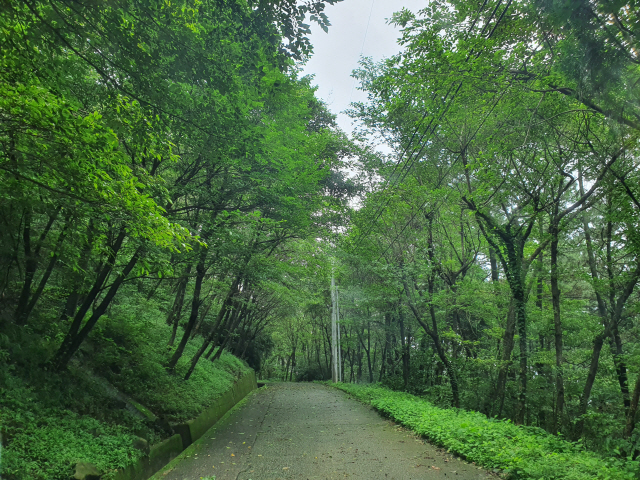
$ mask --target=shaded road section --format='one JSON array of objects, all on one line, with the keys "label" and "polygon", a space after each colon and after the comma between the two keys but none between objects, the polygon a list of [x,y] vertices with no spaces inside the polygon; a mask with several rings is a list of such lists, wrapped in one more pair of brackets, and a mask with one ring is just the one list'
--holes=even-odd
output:
[{"label": "shaded road section", "polygon": [[153,480],[194,480],[215,476],[216,480],[337,479],[379,479],[389,480],[438,479],[465,480],[496,479],[496,477],[431,445],[390,421],[383,418],[372,409],[348,397],[344,392],[322,385],[302,383],[275,383],[262,388],[255,392],[162,471],[155,475]]}]

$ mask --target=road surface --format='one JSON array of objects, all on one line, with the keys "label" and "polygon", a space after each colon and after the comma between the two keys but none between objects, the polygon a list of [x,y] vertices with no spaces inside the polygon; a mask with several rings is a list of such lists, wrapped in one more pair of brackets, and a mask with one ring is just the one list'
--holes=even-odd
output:
[{"label": "road surface", "polygon": [[465,480],[496,479],[497,477],[473,465],[462,461],[431,445],[362,404],[336,389],[322,385],[305,383],[272,383],[256,391],[163,470],[154,476],[152,480],[197,480],[214,476],[216,480],[337,479],[396,480],[429,479]]}]

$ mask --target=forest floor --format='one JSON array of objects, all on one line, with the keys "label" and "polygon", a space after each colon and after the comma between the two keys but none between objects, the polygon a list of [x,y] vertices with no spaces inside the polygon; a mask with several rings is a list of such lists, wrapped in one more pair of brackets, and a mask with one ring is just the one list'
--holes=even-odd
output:
[{"label": "forest floor", "polygon": [[304,383],[270,383],[250,396],[201,438],[155,476],[152,480],[197,480],[201,478],[213,478],[219,480],[314,479],[329,479],[348,478],[393,480],[428,479],[477,480],[498,477],[459,459],[417,437],[413,433],[382,417],[371,408],[360,403],[340,391],[323,385]]}]

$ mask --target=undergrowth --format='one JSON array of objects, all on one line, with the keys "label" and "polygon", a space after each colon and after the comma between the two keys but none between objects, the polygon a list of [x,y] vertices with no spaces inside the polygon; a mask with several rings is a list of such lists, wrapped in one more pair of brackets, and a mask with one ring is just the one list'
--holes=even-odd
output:
[{"label": "undergrowth", "polygon": [[[170,435],[170,430],[158,427],[194,418],[233,385],[234,381],[250,369],[233,355],[225,353],[215,363],[202,359],[188,382],[183,380],[184,372],[201,341],[199,337],[189,342],[174,374],[163,368],[173,351],[167,344],[171,332],[158,308],[151,303],[141,307],[126,305],[114,306],[109,317],[104,317],[65,372],[56,373],[42,368],[61,340],[44,321],[7,333],[0,340],[0,383],[0,423],[3,443],[0,474],[6,480],[66,480],[72,475],[75,464],[81,461],[93,463],[101,472],[107,473],[130,464],[144,453],[134,447],[134,441],[141,436],[153,444]],[[143,415],[131,413],[113,394],[116,389],[143,406],[144,410],[161,421],[152,422]]]},{"label": "undergrowth", "polygon": [[348,384],[336,384],[334,386],[371,405],[379,411],[434,443],[470,461],[489,469],[499,469],[513,479],[558,480],[626,480],[637,479],[640,472],[639,463],[635,461],[601,457],[595,453],[584,450],[580,444],[570,442],[537,429],[517,426],[508,421],[490,419],[479,413],[461,410],[440,408],[418,397],[405,393],[395,392],[380,386],[368,386]]}]

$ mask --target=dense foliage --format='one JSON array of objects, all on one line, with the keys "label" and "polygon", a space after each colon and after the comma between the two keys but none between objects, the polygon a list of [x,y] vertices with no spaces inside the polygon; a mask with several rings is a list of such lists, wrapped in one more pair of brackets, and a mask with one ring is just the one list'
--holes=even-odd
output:
[{"label": "dense foliage", "polygon": [[[460,407],[560,435],[612,457],[637,459],[640,452],[640,432],[635,428],[640,396],[639,316],[640,308],[640,190],[639,159],[637,5],[617,2],[548,2],[541,0],[472,2],[452,0],[431,2],[422,12],[399,11],[393,19],[402,30],[403,52],[379,63],[364,59],[355,74],[369,100],[353,105],[350,114],[360,122],[362,141],[383,142],[394,149],[389,155],[361,155],[358,173],[365,190],[345,232],[336,243],[335,270],[339,293],[342,372],[344,382],[376,382],[426,397],[439,406]],[[297,322],[279,326],[280,348],[269,365],[281,378],[322,379],[331,378],[331,343],[329,277],[305,283],[308,292]]]},{"label": "dense foliage", "polygon": [[[299,78],[296,62],[311,53],[306,18],[328,28],[324,7],[335,2],[183,0],[178,2],[122,0],[112,2],[30,0],[2,3],[0,10],[0,379],[0,421],[4,448],[2,470],[13,478],[67,478],[77,461],[94,462],[103,472],[125,464],[137,452],[130,441],[135,430],[152,442],[171,434],[171,423],[195,417],[248,368],[237,357],[257,368],[273,342],[263,332],[266,327],[288,304],[279,286],[288,269],[287,247],[294,239],[320,235],[353,187],[339,172],[351,147],[323,103],[316,99],[308,78]],[[160,420],[139,427],[129,411],[133,401]]]}]

